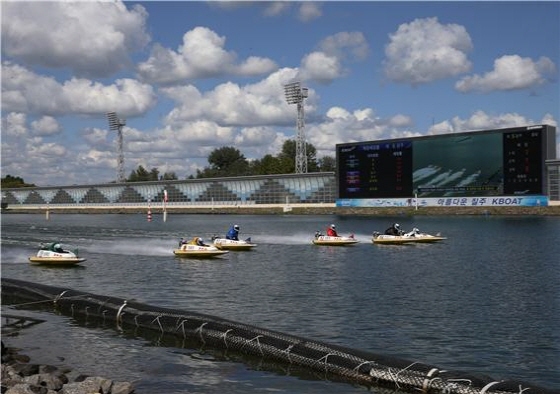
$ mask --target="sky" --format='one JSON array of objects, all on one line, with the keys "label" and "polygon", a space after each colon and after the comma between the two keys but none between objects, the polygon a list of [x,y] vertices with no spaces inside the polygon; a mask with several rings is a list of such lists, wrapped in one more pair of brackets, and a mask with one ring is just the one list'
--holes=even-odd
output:
[{"label": "sky", "polygon": [[433,2],[373,1],[280,2],[116,1],[39,2],[1,0],[1,172],[42,187],[107,183],[117,180],[117,133],[109,128],[105,113],[113,111],[127,123],[123,128],[125,177],[141,165],[148,171],[156,167],[160,173],[174,172],[180,180],[209,165],[207,158],[214,149],[234,146],[249,160],[280,153],[284,141],[296,138],[297,105],[287,103],[283,86],[296,81],[309,90],[304,103],[306,140],[317,149],[317,157],[335,156],[335,145],[342,143],[545,124],[557,127],[556,150],[560,158],[560,89],[558,80],[560,57],[560,1]]}]

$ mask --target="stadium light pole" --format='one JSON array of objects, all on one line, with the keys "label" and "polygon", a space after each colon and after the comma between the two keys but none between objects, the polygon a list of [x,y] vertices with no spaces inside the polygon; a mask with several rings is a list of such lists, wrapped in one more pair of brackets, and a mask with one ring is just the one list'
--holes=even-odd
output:
[{"label": "stadium light pole", "polygon": [[308,88],[302,88],[300,82],[294,82],[284,85],[286,99],[288,104],[297,104],[297,120],[296,124],[297,128],[296,146],[295,169],[295,174],[307,173],[307,163],[306,142],[304,116],[304,104],[303,106],[304,99],[308,97]]},{"label": "stadium light pole", "polygon": [[122,130],[126,123],[125,119],[119,119],[116,112],[108,112],[107,117],[109,125],[110,130],[117,131],[117,150],[118,154],[117,161],[117,182],[125,182],[124,167],[123,135]]}]

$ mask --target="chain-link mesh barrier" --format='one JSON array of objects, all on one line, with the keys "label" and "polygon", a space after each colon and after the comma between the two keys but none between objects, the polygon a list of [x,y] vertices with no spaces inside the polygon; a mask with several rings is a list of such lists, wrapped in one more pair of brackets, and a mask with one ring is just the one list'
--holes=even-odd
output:
[{"label": "chain-link mesh barrier", "polygon": [[497,381],[484,376],[475,376],[463,372],[442,370],[438,367],[321,342],[199,313],[152,306],[120,298],[99,295],[13,279],[2,278],[2,303],[21,308],[53,308],[60,313],[79,319],[113,325],[120,330],[132,329],[159,333],[201,344],[208,348],[225,350],[244,355],[260,357],[268,363],[290,365],[364,386],[411,392],[455,394],[550,394],[559,392],[518,381]]}]

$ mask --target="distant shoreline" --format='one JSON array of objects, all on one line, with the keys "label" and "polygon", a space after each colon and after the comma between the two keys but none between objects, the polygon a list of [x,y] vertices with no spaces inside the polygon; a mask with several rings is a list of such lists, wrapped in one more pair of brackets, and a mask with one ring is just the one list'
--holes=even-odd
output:
[{"label": "distant shoreline", "polygon": [[[333,204],[300,204],[296,205],[269,205],[209,206],[168,206],[166,210],[168,215],[177,214],[223,214],[232,215],[236,214],[251,215],[351,215],[374,216],[427,216],[484,215],[527,216],[560,216],[560,204],[537,207],[515,206],[461,207],[363,207],[356,208],[348,207],[337,207]],[[148,214],[148,206],[135,206],[65,207],[48,207],[49,214]],[[2,214],[47,214],[47,206],[29,208],[20,206],[15,208],[11,207],[2,210]],[[161,206],[156,207],[150,207],[151,214],[155,216],[164,214]]]}]

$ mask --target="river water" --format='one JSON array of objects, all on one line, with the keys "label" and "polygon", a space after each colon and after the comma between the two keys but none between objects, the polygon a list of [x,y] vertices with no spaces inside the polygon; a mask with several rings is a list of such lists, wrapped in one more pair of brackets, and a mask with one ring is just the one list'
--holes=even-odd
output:
[{"label": "river water", "polygon": [[[44,215],[2,214],[1,276],[105,295],[126,298],[156,306],[195,311],[329,343],[495,378],[524,380],[546,388],[560,389],[560,217],[434,216],[401,217],[261,215],[169,215],[166,221],[157,213],[150,222],[142,214],[51,214],[49,221]],[[125,334],[110,327],[88,326],[48,311],[18,310],[3,304],[2,313],[24,314],[46,320],[9,338],[9,343],[25,348],[35,362],[71,366],[83,373],[136,383],[136,393],[241,393],[270,391],[292,393],[358,393],[368,391],[364,387],[329,381],[297,371],[268,367],[262,363],[226,358],[204,349],[195,349]],[[241,238],[251,237],[257,248],[248,252],[234,252],[215,260],[192,260],[175,257],[172,252],[181,237],[223,235],[233,223],[241,225]],[[371,232],[383,230],[395,221],[405,229],[416,227],[427,233],[441,233],[449,239],[438,244],[397,246],[371,244]],[[31,265],[27,260],[41,242],[60,241],[88,259],[79,266],[63,269]],[[353,247],[325,247],[310,244],[315,230],[323,230],[333,222],[342,235],[353,233],[361,242]]]}]

